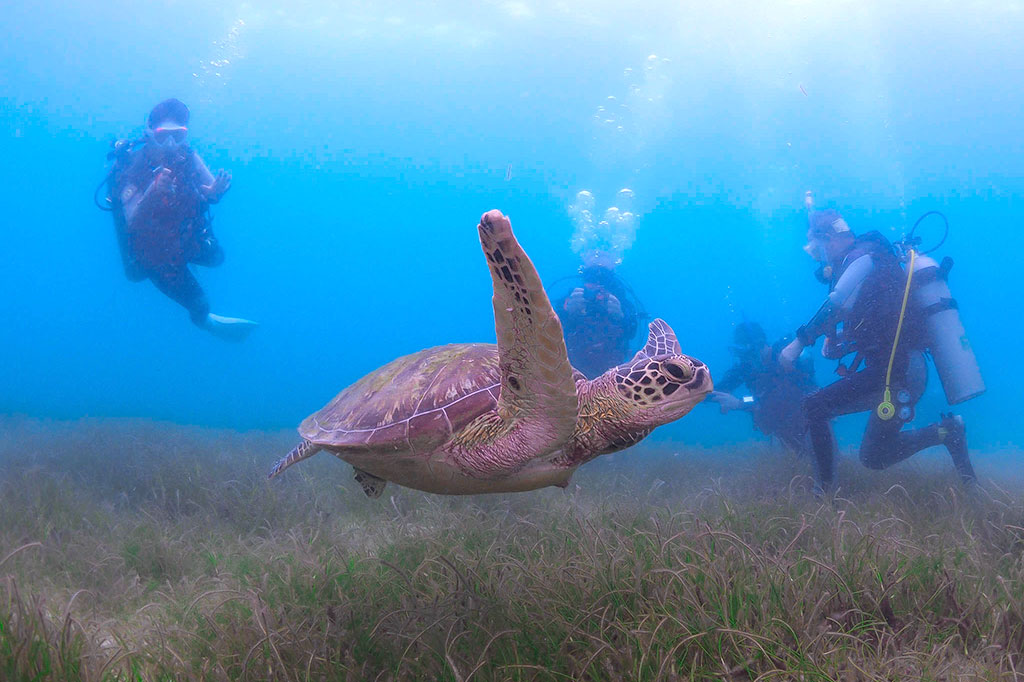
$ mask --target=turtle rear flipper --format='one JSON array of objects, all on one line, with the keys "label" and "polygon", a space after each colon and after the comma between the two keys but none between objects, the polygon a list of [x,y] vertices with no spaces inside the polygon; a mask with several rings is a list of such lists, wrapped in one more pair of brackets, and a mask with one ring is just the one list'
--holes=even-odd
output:
[{"label": "turtle rear flipper", "polygon": [[376,499],[381,496],[386,486],[387,481],[357,468],[354,468],[354,479],[361,485],[364,492],[370,499]]},{"label": "turtle rear flipper", "polygon": [[304,439],[299,445],[294,448],[285,456],[276,462],[268,475],[268,479],[274,478],[282,473],[285,469],[298,462],[308,458],[316,454],[322,450],[322,447],[308,440]]}]

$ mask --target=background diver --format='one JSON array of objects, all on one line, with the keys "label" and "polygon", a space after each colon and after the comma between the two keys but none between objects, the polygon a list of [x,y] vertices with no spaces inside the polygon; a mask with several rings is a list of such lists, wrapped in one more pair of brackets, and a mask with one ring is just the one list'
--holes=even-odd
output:
[{"label": "background diver", "polygon": [[601,254],[592,254],[580,271],[581,283],[555,303],[554,307],[563,326],[570,363],[588,378],[596,378],[607,370],[624,362],[630,357],[630,343],[637,330],[642,315],[635,297],[627,285],[615,274],[611,258]]},{"label": "background diver", "polygon": [[134,282],[150,279],[160,291],[187,309],[193,322],[201,328],[226,340],[243,340],[256,325],[253,321],[213,314],[203,290],[188,266],[192,264],[215,267],[224,261],[224,253],[212,231],[209,206],[218,202],[230,188],[231,175],[221,170],[215,177],[187,142],[189,109],[178,99],[169,99],[155,105],[148,117],[144,135],[140,140],[119,140],[107,158],[114,163],[105,181],[107,188],[106,206],[97,201],[99,208],[111,211],[126,277]]},{"label": "background diver", "polygon": [[[757,322],[743,321],[734,329],[734,345],[729,348],[735,359],[734,365],[716,383],[716,389],[707,399],[718,404],[722,413],[738,410],[750,413],[756,430],[779,439],[787,448],[801,455],[809,453],[809,442],[803,404],[804,397],[815,389],[813,361],[805,354],[801,354],[795,362],[794,371],[787,371],[780,366],[778,359],[779,352],[790,340],[787,336],[769,345],[764,329]],[[744,384],[750,393],[741,397],[732,393]]]},{"label": "background diver", "polygon": [[[950,329],[943,329],[941,313],[955,313],[955,305],[939,310],[935,305],[922,305],[929,292],[926,286],[940,281],[941,273],[919,274],[913,291],[892,245],[877,231],[856,237],[838,211],[812,211],[805,250],[823,266],[822,275],[830,286],[830,294],[811,320],[799,329],[795,339],[780,352],[780,363],[790,370],[801,351],[825,335],[823,356],[836,360],[855,352],[853,362],[836,370],[842,378],[809,394],[803,402],[811,440],[819,490],[833,487],[835,450],[830,421],[834,416],[871,411],[860,449],[860,458],[865,467],[884,469],[926,448],[941,444],[947,449],[962,480],[966,483],[976,479],[968,454],[963,417],[945,414],[940,422],[921,428],[903,430],[914,417],[914,408],[923,393],[927,378],[924,349],[932,350],[951,405],[981,392],[985,388],[962,393],[967,384],[957,386],[958,376],[969,384],[974,376],[980,381],[973,355],[954,357],[935,352],[943,345]],[[935,262],[922,256],[918,265]],[[962,335],[958,314],[955,321]]]}]

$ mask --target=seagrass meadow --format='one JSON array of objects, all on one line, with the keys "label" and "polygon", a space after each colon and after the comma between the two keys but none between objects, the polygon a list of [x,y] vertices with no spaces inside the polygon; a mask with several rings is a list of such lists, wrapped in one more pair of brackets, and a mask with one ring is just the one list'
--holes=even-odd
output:
[{"label": "seagrass meadow", "polygon": [[35,680],[742,680],[1013,680],[1024,676],[1024,497],[988,482],[969,492],[958,486],[948,466],[917,464],[877,474],[847,460],[841,470],[844,487],[830,501],[813,498],[803,463],[758,445],[734,451],[641,446],[581,470],[569,489],[480,497],[439,497],[391,487],[380,500],[366,500],[346,465],[322,454],[278,481],[265,481],[266,466],[291,443],[292,433],[230,432],[139,421],[52,422],[6,418],[0,456],[0,679],[12,682]]}]

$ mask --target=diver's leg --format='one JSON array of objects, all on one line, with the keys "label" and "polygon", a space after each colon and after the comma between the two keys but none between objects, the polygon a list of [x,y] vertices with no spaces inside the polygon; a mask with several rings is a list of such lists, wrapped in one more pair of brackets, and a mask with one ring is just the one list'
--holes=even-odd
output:
[{"label": "diver's leg", "polygon": [[831,419],[837,416],[859,412],[864,410],[877,379],[874,372],[863,370],[851,376],[844,377],[807,395],[804,399],[804,410],[818,485],[824,490],[831,488],[834,482],[835,441],[831,425]]},{"label": "diver's leg", "polygon": [[168,266],[152,277],[154,283],[161,291],[187,309],[193,322],[201,328],[225,340],[236,341],[244,340],[258,324],[247,319],[228,317],[210,313],[210,307],[204,292],[196,279],[187,266]]},{"label": "diver's leg", "polygon": [[904,422],[897,417],[884,421],[875,413],[871,414],[860,451],[860,459],[865,466],[875,469],[884,469],[909,457],[924,449],[938,445],[945,445],[961,478],[966,483],[976,481],[976,476],[967,451],[965,429],[962,418],[951,414],[944,417],[941,422],[920,428],[903,431]]},{"label": "diver's leg", "polygon": [[942,440],[937,425],[903,431],[905,423],[897,415],[888,420],[882,420],[874,410],[869,418],[860,449],[860,459],[864,466],[873,469],[883,469],[893,465],[928,447],[940,444]]},{"label": "diver's leg", "polygon": [[164,294],[188,310],[192,322],[198,326],[204,327],[210,311],[209,303],[201,286],[186,265],[164,266],[150,276],[154,284]]},{"label": "diver's leg", "polygon": [[[913,418],[914,407],[924,392],[927,380],[927,366],[922,353],[914,352],[898,361],[894,375],[899,378],[894,382],[893,397],[897,412],[890,420],[883,420],[872,410],[860,450],[860,459],[865,466],[874,469],[883,469],[906,459],[924,449],[942,444],[947,446],[958,472],[965,481],[974,480],[975,476],[967,452],[963,421],[950,415],[943,418],[942,422],[915,429],[903,430],[904,426]],[[909,397],[901,402],[898,397],[901,393]]]}]

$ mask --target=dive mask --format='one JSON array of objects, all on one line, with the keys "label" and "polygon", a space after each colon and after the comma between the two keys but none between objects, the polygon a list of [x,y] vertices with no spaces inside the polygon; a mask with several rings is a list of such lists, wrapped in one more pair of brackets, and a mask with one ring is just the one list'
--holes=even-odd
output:
[{"label": "dive mask", "polygon": [[188,131],[187,127],[174,125],[162,125],[150,131],[150,135],[154,142],[161,146],[170,147],[178,146],[186,141]]},{"label": "dive mask", "polygon": [[824,243],[817,239],[811,239],[803,248],[804,251],[817,262],[823,263],[827,261]]}]

